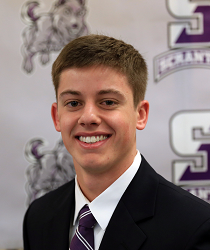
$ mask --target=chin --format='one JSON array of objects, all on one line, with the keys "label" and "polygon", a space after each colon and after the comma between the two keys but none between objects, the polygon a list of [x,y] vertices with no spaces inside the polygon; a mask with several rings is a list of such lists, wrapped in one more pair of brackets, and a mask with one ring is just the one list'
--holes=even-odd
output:
[{"label": "chin", "polygon": [[88,173],[96,174],[100,174],[106,172],[108,167],[106,165],[99,161],[92,161],[90,162],[86,162],[80,165],[83,170]]}]

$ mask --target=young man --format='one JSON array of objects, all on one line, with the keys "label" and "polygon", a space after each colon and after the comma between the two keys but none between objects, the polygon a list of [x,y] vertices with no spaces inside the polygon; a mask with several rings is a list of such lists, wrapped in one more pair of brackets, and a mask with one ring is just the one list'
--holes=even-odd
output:
[{"label": "young man", "polygon": [[[91,35],[76,39],[68,44],[62,51],[53,65],[52,74],[57,100],[52,106],[52,116],[56,130],[61,132],[63,141],[67,149],[73,158],[76,172],[76,178],[58,189],[38,199],[29,208],[24,219],[24,250],[68,250],[83,249],[116,250],[121,249],[140,250],[177,250],[210,249],[210,205],[195,197],[165,180],[152,169],[136,148],[136,129],[142,130],[146,126],[149,109],[149,104],[144,98],[147,80],[147,68],[144,59],[132,46],[110,37],[99,35]],[[90,240],[82,234],[81,219],[90,215],[94,222],[87,234],[92,236]],[[80,215],[80,210],[85,207],[86,211]]]}]

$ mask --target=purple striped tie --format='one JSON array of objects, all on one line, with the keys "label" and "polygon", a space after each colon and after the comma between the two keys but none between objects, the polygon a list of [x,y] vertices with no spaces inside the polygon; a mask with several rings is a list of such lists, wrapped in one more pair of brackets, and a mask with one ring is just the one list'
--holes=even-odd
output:
[{"label": "purple striped tie", "polygon": [[72,239],[70,246],[70,250],[94,250],[94,233],[93,228],[96,223],[96,221],[89,208],[88,205],[86,205],[80,210],[79,217],[79,224],[77,228],[74,236]]}]

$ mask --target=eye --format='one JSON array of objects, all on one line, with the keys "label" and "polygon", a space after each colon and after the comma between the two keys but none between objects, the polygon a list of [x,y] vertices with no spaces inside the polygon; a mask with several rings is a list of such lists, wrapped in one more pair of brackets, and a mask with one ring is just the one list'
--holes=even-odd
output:
[{"label": "eye", "polygon": [[76,14],[79,18],[79,16],[83,16],[85,14],[85,10],[82,10],[76,13],[78,14]]},{"label": "eye", "polygon": [[100,103],[104,106],[106,107],[104,108],[114,108],[117,104],[117,102],[113,100],[104,100],[104,101]]},{"label": "eye", "polygon": [[108,100],[104,101],[105,104],[109,106],[113,106],[115,103],[115,102],[111,100]]},{"label": "eye", "polygon": [[65,9],[64,12],[65,15],[70,15],[72,11],[69,9]]},{"label": "eye", "polygon": [[73,107],[77,107],[81,104],[77,101],[71,101],[67,103],[67,106]]}]

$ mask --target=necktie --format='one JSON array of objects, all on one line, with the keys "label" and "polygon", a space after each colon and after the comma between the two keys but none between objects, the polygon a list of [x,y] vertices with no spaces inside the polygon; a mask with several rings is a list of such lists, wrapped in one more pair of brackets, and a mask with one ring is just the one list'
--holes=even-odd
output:
[{"label": "necktie", "polygon": [[74,236],[72,239],[70,246],[70,250],[94,250],[94,233],[93,228],[96,223],[96,221],[89,208],[86,204],[80,211],[79,216],[79,223]]}]

